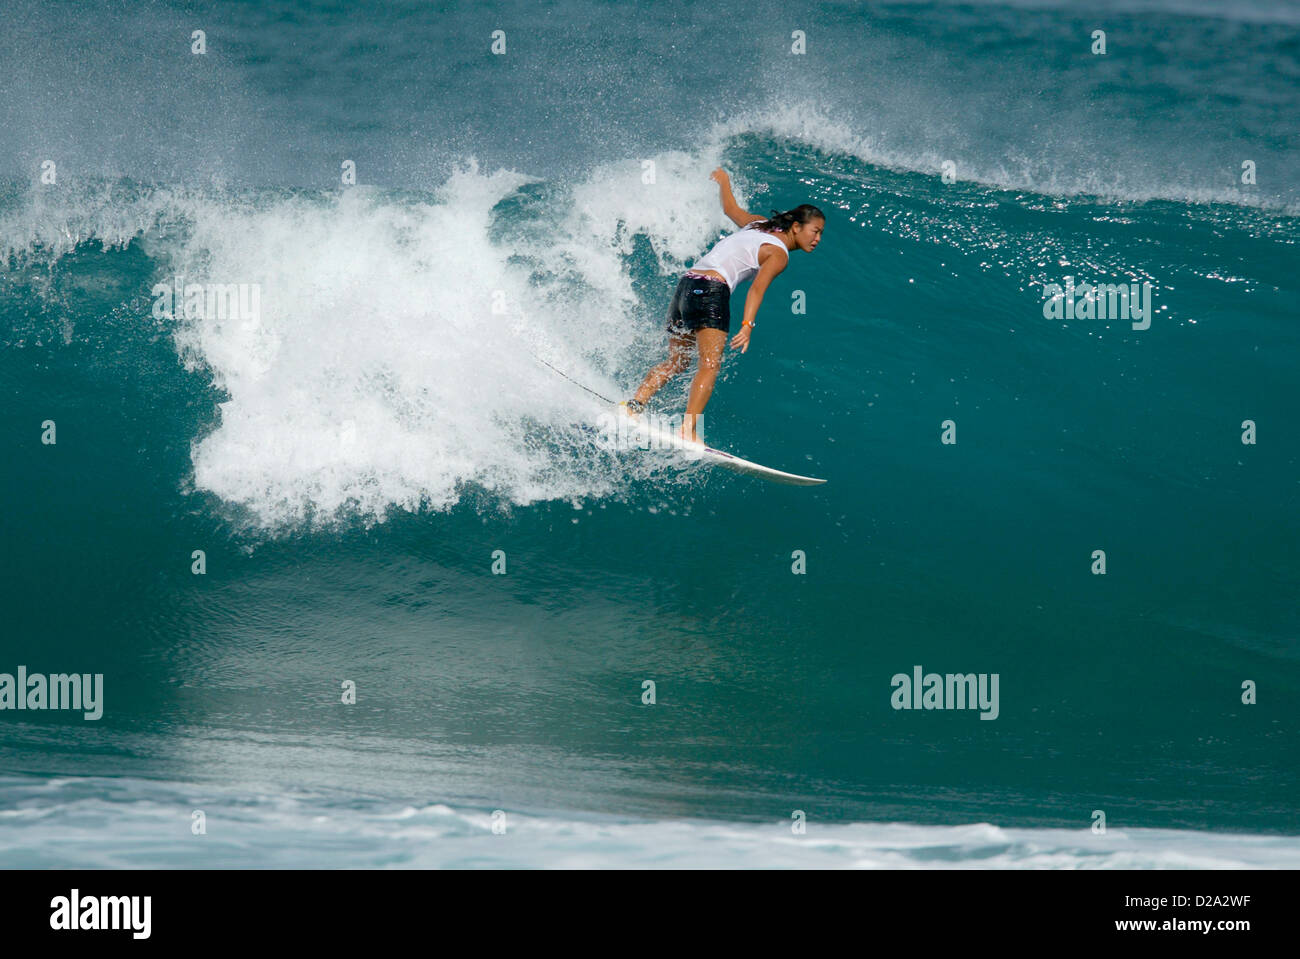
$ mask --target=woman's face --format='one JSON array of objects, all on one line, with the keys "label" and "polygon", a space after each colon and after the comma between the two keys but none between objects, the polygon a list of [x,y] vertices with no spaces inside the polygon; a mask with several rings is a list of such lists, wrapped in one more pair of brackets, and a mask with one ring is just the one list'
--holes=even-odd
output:
[{"label": "woman's face", "polygon": [[824,219],[815,218],[804,224],[796,223],[792,225],[793,238],[798,248],[807,252],[811,252],[821,240],[822,232],[825,225]]}]

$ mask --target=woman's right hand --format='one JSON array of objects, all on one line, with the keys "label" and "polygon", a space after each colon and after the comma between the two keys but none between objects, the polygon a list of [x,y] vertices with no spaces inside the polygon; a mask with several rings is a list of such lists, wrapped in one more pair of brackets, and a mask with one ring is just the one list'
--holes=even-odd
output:
[{"label": "woman's right hand", "polygon": [[730,183],[729,176],[723,168],[719,167],[713,171],[710,178],[716,181],[724,188],[730,189]]}]

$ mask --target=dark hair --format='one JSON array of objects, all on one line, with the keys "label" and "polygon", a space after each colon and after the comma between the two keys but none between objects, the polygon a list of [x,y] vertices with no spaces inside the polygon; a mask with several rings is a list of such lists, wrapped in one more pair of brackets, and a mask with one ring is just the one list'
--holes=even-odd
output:
[{"label": "dark hair", "polygon": [[825,216],[817,207],[806,203],[784,212],[772,209],[772,215],[769,219],[753,222],[752,228],[768,232],[784,232],[790,229],[794,223],[806,224],[812,220],[819,219],[826,220]]}]

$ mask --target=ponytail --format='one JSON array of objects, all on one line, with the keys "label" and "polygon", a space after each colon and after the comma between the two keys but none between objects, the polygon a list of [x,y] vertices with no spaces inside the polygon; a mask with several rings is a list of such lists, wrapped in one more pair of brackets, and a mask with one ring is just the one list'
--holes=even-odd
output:
[{"label": "ponytail", "polygon": [[825,215],[816,207],[810,204],[801,204],[800,206],[784,212],[773,209],[770,218],[752,223],[750,227],[767,232],[784,232],[790,229],[794,223],[806,224],[812,220],[819,219],[825,220]]}]

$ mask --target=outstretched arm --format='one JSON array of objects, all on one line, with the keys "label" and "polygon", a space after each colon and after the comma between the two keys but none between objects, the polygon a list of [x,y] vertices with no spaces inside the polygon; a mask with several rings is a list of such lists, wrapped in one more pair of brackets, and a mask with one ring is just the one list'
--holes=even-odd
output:
[{"label": "outstretched arm", "polygon": [[720,184],[720,197],[724,213],[739,227],[744,227],[751,222],[766,219],[760,215],[751,214],[743,210],[737,202],[732,192],[729,176],[720,166],[711,174],[711,178]]},{"label": "outstretched arm", "polygon": [[760,267],[753,279],[746,298],[741,329],[730,341],[730,346],[734,349],[739,349],[743,353],[747,351],[755,319],[767,288],[773,279],[784,270],[788,262],[788,257],[777,253],[768,245],[760,251]]}]

